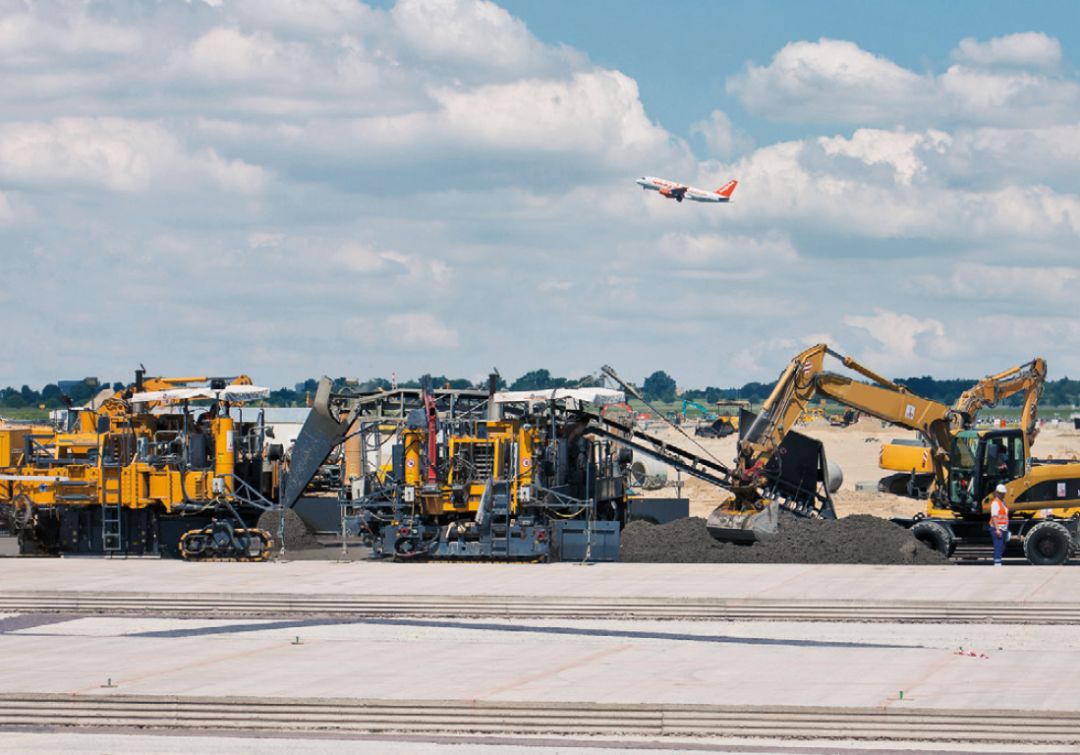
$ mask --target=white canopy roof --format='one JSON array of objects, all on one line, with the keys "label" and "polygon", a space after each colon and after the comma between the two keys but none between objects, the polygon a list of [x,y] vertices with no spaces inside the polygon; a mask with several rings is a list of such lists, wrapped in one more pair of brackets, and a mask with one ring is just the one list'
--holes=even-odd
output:
[{"label": "white canopy roof", "polygon": [[208,387],[194,388],[176,388],[138,393],[134,394],[131,398],[132,403],[158,402],[176,403],[181,401],[207,399],[217,400],[233,403],[238,403],[268,398],[271,389],[252,385],[230,385],[222,389],[213,389]]},{"label": "white canopy roof", "polygon": [[625,395],[622,391],[606,388],[591,387],[587,388],[564,388],[528,391],[502,391],[495,394],[493,399],[495,403],[522,403],[538,401],[565,400],[573,400],[583,403],[591,403],[598,406],[613,403],[621,403],[625,401]]}]

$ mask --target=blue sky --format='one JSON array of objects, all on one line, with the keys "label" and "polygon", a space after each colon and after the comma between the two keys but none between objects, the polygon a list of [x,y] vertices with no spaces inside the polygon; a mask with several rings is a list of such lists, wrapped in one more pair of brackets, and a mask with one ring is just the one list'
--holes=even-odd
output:
[{"label": "blue sky", "polygon": [[[361,377],[439,373],[480,378],[494,365],[510,377],[540,367],[579,376],[608,363],[635,379],[665,368],[685,387],[773,379],[794,352],[821,339],[889,374],[977,377],[1042,354],[1054,376],[1080,374],[1080,259],[1080,85],[1076,4],[937,3],[489,2],[482,0],[203,0],[0,2],[0,305],[9,313],[8,348],[0,356],[0,384],[40,384],[60,376],[123,377],[142,361],[153,373],[246,373],[275,386],[320,373]],[[640,191],[632,180],[645,172],[713,188],[734,177],[741,182],[729,206],[680,205]]]}]

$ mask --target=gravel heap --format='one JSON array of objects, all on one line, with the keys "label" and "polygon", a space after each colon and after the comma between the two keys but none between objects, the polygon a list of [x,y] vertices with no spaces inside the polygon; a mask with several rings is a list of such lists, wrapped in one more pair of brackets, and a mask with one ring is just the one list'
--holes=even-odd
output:
[{"label": "gravel heap", "polygon": [[746,545],[719,542],[710,535],[703,518],[693,517],[658,525],[640,521],[631,522],[621,533],[620,560],[625,562],[680,563],[801,563],[906,564],[939,565],[950,563],[947,558],[916,540],[907,529],[881,518],[867,515],[855,515],[836,520],[808,519],[786,514],[781,518],[779,534],[768,540]]},{"label": "gravel heap", "polygon": [[277,551],[280,547],[279,537],[280,517],[284,514],[284,541],[287,550],[301,550],[321,547],[312,532],[295,511],[291,509],[265,511],[260,515],[257,526],[270,534],[273,541],[273,549]]}]

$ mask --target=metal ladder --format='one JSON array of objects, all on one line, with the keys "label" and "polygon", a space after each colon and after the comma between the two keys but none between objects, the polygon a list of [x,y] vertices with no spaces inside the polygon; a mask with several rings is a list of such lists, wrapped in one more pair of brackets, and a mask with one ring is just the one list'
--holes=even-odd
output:
[{"label": "metal ladder", "polygon": [[494,482],[492,486],[492,505],[490,526],[491,536],[491,553],[493,557],[505,556],[509,555],[510,533],[510,486],[505,482]]},{"label": "metal ladder", "polygon": [[123,550],[122,521],[122,484],[123,466],[116,464],[101,463],[101,474],[100,501],[102,508],[102,544],[104,553],[112,554]]}]

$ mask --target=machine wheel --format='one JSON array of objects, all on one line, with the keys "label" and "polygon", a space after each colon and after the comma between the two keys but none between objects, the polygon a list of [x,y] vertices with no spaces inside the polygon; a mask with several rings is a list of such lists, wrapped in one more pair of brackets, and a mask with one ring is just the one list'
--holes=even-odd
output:
[{"label": "machine wheel", "polygon": [[1037,565],[1059,565],[1065,563],[1068,559],[1072,543],[1072,538],[1067,528],[1058,522],[1050,521],[1044,521],[1034,526],[1025,537],[1024,544],[1024,553],[1030,563]]},{"label": "machine wheel", "polygon": [[924,520],[913,525],[910,531],[917,540],[946,556],[951,556],[955,548],[955,541],[948,528],[937,522]]}]

